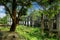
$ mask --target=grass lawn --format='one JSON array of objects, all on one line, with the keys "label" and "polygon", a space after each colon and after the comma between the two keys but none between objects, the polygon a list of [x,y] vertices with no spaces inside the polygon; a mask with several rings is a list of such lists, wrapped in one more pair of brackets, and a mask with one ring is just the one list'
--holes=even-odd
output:
[{"label": "grass lawn", "polygon": [[[36,27],[29,27],[21,25],[19,25],[18,27],[17,25],[16,32],[20,35],[18,36],[23,37],[27,40],[45,40],[43,39],[48,40],[58,40],[54,38],[53,37],[49,38],[48,37],[47,39],[45,35],[42,39],[41,35],[40,28]],[[0,27],[0,31],[8,31],[9,29],[9,27]]]}]

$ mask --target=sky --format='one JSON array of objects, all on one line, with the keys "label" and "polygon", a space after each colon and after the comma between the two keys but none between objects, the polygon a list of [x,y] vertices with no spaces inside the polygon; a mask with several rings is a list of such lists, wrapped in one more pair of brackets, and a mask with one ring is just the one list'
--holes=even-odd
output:
[{"label": "sky", "polygon": [[[41,7],[35,2],[33,2],[32,5],[32,7],[28,9],[28,13],[29,15],[31,11],[41,9],[43,8]],[[4,18],[2,17],[6,16],[5,11],[5,7],[4,6],[0,6],[0,18]]]},{"label": "sky", "polygon": [[2,18],[6,15],[5,12],[5,7],[4,6],[0,6],[0,18]]},{"label": "sky", "polygon": [[28,16],[30,13],[31,12],[34,10],[40,10],[38,9],[42,10],[44,9],[35,2],[33,2],[32,5],[32,7],[28,9]]}]

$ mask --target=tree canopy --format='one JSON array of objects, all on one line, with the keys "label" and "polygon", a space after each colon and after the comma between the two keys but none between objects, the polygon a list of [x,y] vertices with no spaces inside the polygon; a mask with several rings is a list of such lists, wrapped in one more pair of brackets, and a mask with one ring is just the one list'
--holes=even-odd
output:
[{"label": "tree canopy", "polygon": [[[31,4],[32,2],[37,2],[39,4],[39,6],[41,6],[44,9],[42,11],[43,11],[42,14],[47,15],[50,19],[51,15],[53,16],[54,15],[58,13],[60,9],[59,8],[60,6],[59,5],[60,5],[60,0],[0,0],[0,5],[2,5],[5,6],[6,11],[9,13],[12,19],[12,26],[11,26],[11,30],[10,31],[15,31],[16,26],[18,23],[19,22],[20,18],[22,15],[26,15],[26,13],[29,7],[31,7]],[[19,8],[17,9],[17,8]],[[20,9],[18,10],[18,9]],[[41,12],[40,13],[41,13]],[[13,28],[14,28],[14,29]]]}]

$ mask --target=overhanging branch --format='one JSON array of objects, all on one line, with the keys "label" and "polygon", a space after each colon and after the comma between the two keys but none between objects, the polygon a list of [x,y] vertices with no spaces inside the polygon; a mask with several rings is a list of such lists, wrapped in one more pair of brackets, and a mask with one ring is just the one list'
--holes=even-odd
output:
[{"label": "overhanging branch", "polygon": [[19,10],[18,15],[18,19],[21,15],[22,8],[25,6],[21,6],[23,7]]},{"label": "overhanging branch", "polygon": [[12,17],[12,15],[10,10],[2,1],[2,5],[5,6],[6,10],[8,11],[11,17]]}]

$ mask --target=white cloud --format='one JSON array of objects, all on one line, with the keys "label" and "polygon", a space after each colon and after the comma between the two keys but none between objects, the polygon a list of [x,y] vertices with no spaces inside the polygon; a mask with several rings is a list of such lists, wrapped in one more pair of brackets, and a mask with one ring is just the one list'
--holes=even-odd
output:
[{"label": "white cloud", "polygon": [[0,13],[0,18],[2,18],[7,15],[4,13]]},{"label": "white cloud", "polygon": [[4,18],[2,17],[6,16],[5,11],[4,7],[5,8],[4,6],[0,6],[0,18]]},{"label": "white cloud", "polygon": [[5,12],[5,7],[4,6],[0,6],[0,13],[3,12]]},{"label": "white cloud", "polygon": [[6,8],[4,6],[0,6],[0,8]]}]

